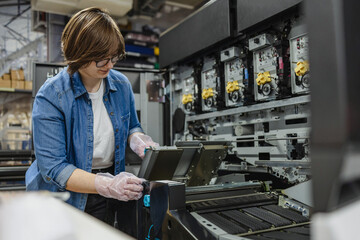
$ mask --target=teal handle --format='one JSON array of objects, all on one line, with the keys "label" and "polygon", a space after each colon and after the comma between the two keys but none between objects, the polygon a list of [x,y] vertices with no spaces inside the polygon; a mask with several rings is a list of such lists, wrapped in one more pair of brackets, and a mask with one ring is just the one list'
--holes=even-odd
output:
[{"label": "teal handle", "polygon": [[146,194],[148,195],[144,195],[144,200],[143,200],[145,208],[146,207],[150,207],[150,195]]},{"label": "teal handle", "polygon": [[149,150],[153,148],[151,147],[146,147],[144,150],[144,156],[146,154],[147,150]]}]

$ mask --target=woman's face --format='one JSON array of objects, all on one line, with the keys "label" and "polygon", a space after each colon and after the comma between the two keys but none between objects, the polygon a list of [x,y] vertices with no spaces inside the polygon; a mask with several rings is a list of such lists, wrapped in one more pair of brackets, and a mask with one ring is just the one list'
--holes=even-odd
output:
[{"label": "woman's face", "polygon": [[[106,78],[109,73],[110,69],[112,69],[114,65],[115,64],[111,62],[113,61],[108,61],[108,62],[105,66],[101,67],[97,67],[96,65],[97,65],[95,61],[92,61],[89,66],[83,67],[79,70],[79,71],[83,78],[86,77],[86,78],[101,79]],[[110,56],[107,58],[111,58]]]}]

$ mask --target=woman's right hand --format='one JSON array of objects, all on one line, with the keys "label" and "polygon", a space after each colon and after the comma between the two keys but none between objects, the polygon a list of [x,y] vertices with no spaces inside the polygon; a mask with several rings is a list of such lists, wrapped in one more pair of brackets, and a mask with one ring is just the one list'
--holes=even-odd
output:
[{"label": "woman's right hand", "polygon": [[143,180],[130,173],[126,172],[122,172],[115,176],[109,173],[100,173],[96,174],[95,181],[95,187],[98,193],[103,196],[109,198],[113,198],[122,201],[137,200],[142,197],[143,186],[141,185]]}]

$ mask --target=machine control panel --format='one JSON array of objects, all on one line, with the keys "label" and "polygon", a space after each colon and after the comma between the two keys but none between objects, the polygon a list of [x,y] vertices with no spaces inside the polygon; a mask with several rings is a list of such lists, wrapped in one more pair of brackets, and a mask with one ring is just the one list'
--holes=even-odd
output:
[{"label": "machine control panel", "polygon": [[245,90],[248,86],[248,70],[245,66],[245,62],[237,57],[224,63],[225,75],[225,91],[226,89],[225,98],[225,103],[227,107],[240,106],[244,105],[245,97]]},{"label": "machine control panel", "polygon": [[214,66],[216,64],[216,60],[213,58],[205,58],[204,61],[203,67],[201,73],[201,84],[202,88],[201,92],[202,102],[202,111],[213,111],[217,110],[217,105],[218,105],[217,101],[218,91],[218,76],[217,71]]},{"label": "machine control panel", "polygon": [[[254,93],[255,101],[267,101],[272,100],[283,97],[289,95],[290,91],[290,81],[288,76],[289,68],[288,45],[288,41],[282,41],[278,40],[268,47],[265,44],[263,48],[257,48],[253,53],[254,80]],[[251,44],[251,38],[248,43]],[[259,39],[260,37],[264,35],[260,35]]]},{"label": "machine control panel", "polygon": [[291,83],[292,93],[294,94],[309,93],[310,81],[309,82],[310,75],[309,60],[309,56],[308,35],[304,34],[291,39],[290,41],[291,73]]}]

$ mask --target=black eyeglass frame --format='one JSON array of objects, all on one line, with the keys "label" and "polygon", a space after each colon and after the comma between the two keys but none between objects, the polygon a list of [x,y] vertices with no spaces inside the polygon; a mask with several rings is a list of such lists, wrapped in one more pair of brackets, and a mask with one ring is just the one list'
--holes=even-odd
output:
[{"label": "black eyeglass frame", "polygon": [[[110,59],[113,64],[114,64],[118,61],[123,59],[125,55],[121,54],[122,55],[117,55],[111,58],[108,58],[97,61],[94,60],[96,64],[96,67],[100,68],[105,66],[109,63]],[[99,65],[100,62],[104,62],[106,63],[102,64]]]}]

